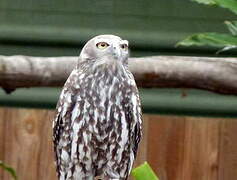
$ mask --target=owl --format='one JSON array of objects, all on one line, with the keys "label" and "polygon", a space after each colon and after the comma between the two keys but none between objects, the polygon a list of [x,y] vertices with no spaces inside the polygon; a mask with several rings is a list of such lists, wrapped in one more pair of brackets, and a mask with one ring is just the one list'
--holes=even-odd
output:
[{"label": "owl", "polygon": [[53,136],[54,148],[56,156],[56,167],[59,180],[92,180],[97,177],[107,180],[126,180],[131,170],[137,151],[141,136],[141,129],[142,123],[140,102],[138,90],[133,76],[128,69],[128,58],[129,54],[128,45],[128,41],[114,35],[99,35],[88,41],[83,48],[80,55],[76,66],[65,83],[56,108],[56,115],[53,124]]}]

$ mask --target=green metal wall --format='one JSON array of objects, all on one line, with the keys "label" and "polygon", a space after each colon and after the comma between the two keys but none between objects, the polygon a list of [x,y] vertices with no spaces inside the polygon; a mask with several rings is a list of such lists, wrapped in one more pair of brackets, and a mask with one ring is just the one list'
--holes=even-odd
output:
[{"label": "green metal wall", "polygon": [[[226,32],[223,21],[227,19],[234,19],[234,16],[226,10],[200,5],[188,0],[129,0],[125,1],[117,0],[69,0],[71,1],[59,0],[0,0],[0,55],[12,55],[19,54],[37,56],[77,56],[84,43],[90,38],[96,35],[109,33],[116,34],[130,41],[132,56],[168,54],[181,55],[214,55],[215,49],[205,47],[203,48],[174,48],[175,43],[188,35],[197,32],[213,31]],[[196,115],[225,116],[232,117],[237,116],[237,101],[235,96],[224,96],[202,91],[192,90],[188,90],[188,96],[182,97],[182,91],[170,89],[142,89],[141,93],[144,111],[151,113],[179,114]],[[1,89],[0,94],[0,105],[9,106],[35,107],[46,108],[54,108],[60,90],[52,88],[35,88],[31,89],[23,89],[15,91],[12,95],[6,95]]]},{"label": "green metal wall", "polygon": [[[164,89],[139,89],[143,107],[143,111],[147,113],[172,114],[179,115],[206,116],[225,117],[237,117],[237,97],[233,96],[218,95],[213,93],[204,91],[196,90]],[[30,89],[19,89],[10,95],[6,95],[1,89],[0,92],[0,106],[22,107],[39,108],[47,108],[54,109],[60,93],[61,88],[32,88]]]},{"label": "green metal wall", "polygon": [[110,33],[119,35],[129,40],[132,48],[132,55],[137,56],[141,55],[162,54],[178,54],[211,53],[209,48],[187,48],[175,48],[174,44],[191,33],[198,32],[213,31],[226,32],[223,21],[227,19],[234,19],[234,16],[226,10],[200,5],[189,0],[151,0],[147,1],[141,0],[129,0],[125,1],[117,0],[71,0],[69,1],[61,0],[0,0],[0,53],[9,55],[16,54],[22,54],[42,56],[78,55],[80,49],[85,41],[95,35]]}]

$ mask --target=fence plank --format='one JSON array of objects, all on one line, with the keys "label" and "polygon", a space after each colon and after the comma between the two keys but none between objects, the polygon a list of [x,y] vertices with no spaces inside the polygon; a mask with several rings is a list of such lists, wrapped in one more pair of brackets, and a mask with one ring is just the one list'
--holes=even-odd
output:
[{"label": "fence plank", "polygon": [[[237,173],[237,143],[236,139],[237,135],[237,119],[210,118],[185,117],[149,115],[144,115],[143,133],[143,137],[135,166],[142,163],[147,160],[159,176],[161,180],[220,180],[225,179],[232,180],[236,179]],[[51,121],[54,115],[54,111],[45,110],[6,108],[0,108],[0,158],[8,164],[12,166],[17,172],[19,179],[30,180],[56,180],[56,176],[52,148]],[[9,174],[0,170],[0,180],[6,180],[10,179]]]},{"label": "fence plank", "polygon": [[149,122],[148,153],[148,160],[155,170],[159,175],[161,180],[184,180],[188,179],[197,180],[215,180],[219,177],[217,177],[219,137],[219,126],[222,119],[202,118],[181,117],[165,116],[150,116]]},{"label": "fence plank", "polygon": [[236,120],[231,119],[227,121],[223,121],[221,124],[221,130],[220,135],[221,135],[219,147],[219,179],[222,180],[235,180],[237,176],[237,120]]},{"label": "fence plank", "polygon": [[149,117],[148,147],[147,145],[148,151],[148,155],[147,153],[148,160],[151,165],[157,173],[161,180],[165,180],[170,179],[174,180],[182,174],[183,149],[184,129],[184,118],[171,117],[161,116],[156,116],[154,115]]},{"label": "fence plank", "polygon": [[[3,132],[5,137],[4,142],[4,161],[16,169],[19,179],[30,180],[35,179],[35,180],[39,179],[51,180],[55,179],[55,171],[53,161],[54,156],[52,152],[51,135],[51,124],[50,119],[52,119],[53,113],[52,111],[43,110],[23,109],[13,109],[8,108],[4,109],[0,109],[1,113],[5,115],[3,120],[2,116],[0,120],[5,123]],[[8,173],[4,173],[3,179],[10,179]]]},{"label": "fence plank", "polygon": [[[3,111],[0,110],[0,160],[3,160],[4,158],[4,148],[5,150],[4,143],[4,131],[5,133],[4,128],[5,126],[4,125],[5,121],[3,120],[5,119]],[[0,179],[3,179],[3,171],[1,167],[0,170]]]},{"label": "fence plank", "polygon": [[183,175],[182,179],[203,180],[217,180],[218,153],[219,131],[219,125],[221,120],[217,119],[205,118],[192,118],[188,117],[190,118],[186,118],[185,125],[184,149],[184,158]]}]

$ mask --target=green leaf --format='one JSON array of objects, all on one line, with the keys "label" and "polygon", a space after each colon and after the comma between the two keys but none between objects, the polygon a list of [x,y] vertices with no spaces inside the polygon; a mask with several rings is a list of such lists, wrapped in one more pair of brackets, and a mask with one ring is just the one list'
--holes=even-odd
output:
[{"label": "green leaf", "polygon": [[216,5],[215,0],[191,0],[197,2],[201,4],[210,5],[215,5],[215,3]]},{"label": "green leaf", "polygon": [[226,8],[230,10],[236,14],[237,14],[237,1],[235,0],[190,0],[192,1],[199,2],[197,3],[208,5],[217,5],[221,7]]},{"label": "green leaf", "polygon": [[231,33],[232,35],[236,36],[237,34],[237,21],[231,21],[233,22],[229,21],[225,21],[224,23],[228,26],[227,27]]},{"label": "green leaf", "polygon": [[17,180],[17,178],[15,170],[9,166],[5,164],[1,161],[0,162],[0,167],[9,172],[14,180]]},{"label": "green leaf", "polygon": [[155,174],[147,162],[145,162],[145,163],[132,170],[132,174],[135,179],[136,180],[159,180],[159,179]]},{"label": "green leaf", "polygon": [[192,45],[201,46],[206,45],[218,47],[232,46],[236,46],[237,44],[237,37],[232,35],[227,34],[213,33],[199,33],[201,34],[196,34],[192,35],[181,41],[177,43],[177,46],[194,46]]},{"label": "green leaf", "polygon": [[237,46],[227,46],[217,51],[216,54],[218,54],[222,52],[234,49],[237,49]]},{"label": "green leaf", "polygon": [[214,0],[218,6],[229,9],[230,10],[236,14],[237,14],[237,1],[235,0]]}]

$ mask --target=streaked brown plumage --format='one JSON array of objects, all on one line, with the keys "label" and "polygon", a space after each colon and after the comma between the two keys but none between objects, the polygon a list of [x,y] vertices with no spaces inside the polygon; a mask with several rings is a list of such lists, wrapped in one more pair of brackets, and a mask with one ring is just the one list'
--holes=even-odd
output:
[{"label": "streaked brown plumage", "polygon": [[57,105],[56,116],[53,125],[53,136],[58,176],[60,180],[69,179],[77,180],[84,179],[92,180],[97,176],[101,176],[105,179],[127,179],[134,161],[141,135],[141,116],[140,101],[138,91],[133,76],[129,71],[127,66],[128,54],[128,42],[116,36],[110,35],[99,35],[87,42],[80,55],[77,67],[72,72],[64,86]]}]

